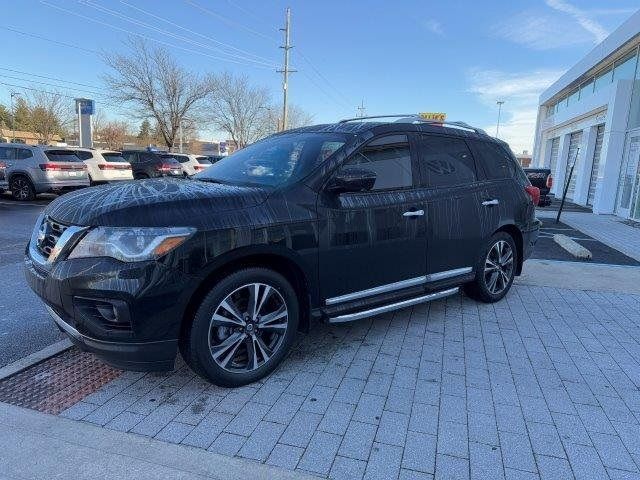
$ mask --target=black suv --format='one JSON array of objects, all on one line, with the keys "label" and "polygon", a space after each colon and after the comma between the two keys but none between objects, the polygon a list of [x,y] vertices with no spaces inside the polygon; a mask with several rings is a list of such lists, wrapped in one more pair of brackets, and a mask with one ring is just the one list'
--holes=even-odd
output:
[{"label": "black suv", "polygon": [[131,164],[134,179],[142,179],[163,177],[167,176],[174,177],[183,177],[183,172],[179,162],[174,158],[166,158],[160,154],[151,151],[129,150],[123,150],[122,157]]},{"label": "black suv", "polygon": [[301,128],[276,134],[226,157],[189,180],[159,179],[89,188],[55,199],[39,218],[26,252],[26,275],[32,289],[43,299],[56,323],[81,347],[94,352],[115,367],[140,370],[172,369],[178,348],[187,362],[197,372],[218,385],[237,386],[257,380],[272,371],[285,356],[298,330],[306,331],[312,319],[347,322],[456,294],[463,285],[468,295],[485,302],[496,302],[506,294],[537,239],[539,227],[533,199],[535,192],[506,144],[464,124],[434,124],[415,116],[392,121],[351,121]]}]

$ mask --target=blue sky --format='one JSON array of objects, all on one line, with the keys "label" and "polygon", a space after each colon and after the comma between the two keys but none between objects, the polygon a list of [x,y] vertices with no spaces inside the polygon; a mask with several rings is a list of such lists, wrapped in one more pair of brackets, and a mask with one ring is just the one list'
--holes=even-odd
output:
[{"label": "blue sky", "polygon": [[[496,99],[505,99],[500,135],[517,151],[531,150],[538,94],[632,14],[638,4],[631,0],[595,0],[479,1],[375,0],[366,1],[250,0],[24,0],[12,3],[11,12],[0,25],[0,42],[4,47],[4,60],[0,67],[0,101],[8,105],[10,90],[25,92],[24,87],[59,91],[68,95],[94,97],[110,118],[127,112],[104,104],[99,94],[104,92],[101,77],[106,68],[98,52],[125,50],[124,41],[132,32],[163,43],[155,44],[172,52],[186,68],[199,73],[227,71],[248,75],[253,83],[267,87],[279,103],[281,96],[281,76],[274,71],[282,61],[281,32],[286,5],[292,8],[292,66],[298,70],[290,79],[290,101],[312,114],[318,124],[357,114],[356,107],[363,100],[368,115],[428,111],[446,112],[449,119],[463,120],[494,132],[497,115]],[[16,31],[24,32],[78,47],[73,48],[49,41],[24,35]]]}]

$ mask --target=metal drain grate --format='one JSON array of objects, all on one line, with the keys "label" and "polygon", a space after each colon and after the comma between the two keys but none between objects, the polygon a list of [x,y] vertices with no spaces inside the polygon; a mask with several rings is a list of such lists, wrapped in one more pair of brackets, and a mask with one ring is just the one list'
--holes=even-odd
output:
[{"label": "metal drain grate", "polygon": [[121,375],[122,371],[113,368],[103,363],[93,355],[74,348],[72,348],[14,375],[0,382],[0,402],[3,402],[52,414],[57,414],[81,400],[107,383]]}]

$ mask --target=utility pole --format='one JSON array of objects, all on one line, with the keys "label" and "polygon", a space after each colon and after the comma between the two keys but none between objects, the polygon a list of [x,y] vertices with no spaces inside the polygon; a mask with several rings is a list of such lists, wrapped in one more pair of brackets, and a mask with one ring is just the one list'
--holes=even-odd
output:
[{"label": "utility pole", "polygon": [[501,112],[502,105],[505,103],[503,100],[499,100],[496,102],[499,108],[498,113],[498,118],[496,128],[496,138],[498,138],[500,122]]},{"label": "utility pole", "polygon": [[358,113],[358,117],[360,117],[360,118],[364,117],[364,113],[366,109],[366,108],[364,105],[364,100],[362,99],[360,106],[357,107]]},{"label": "utility pole", "polygon": [[288,99],[288,79],[289,73],[293,73],[297,71],[289,68],[289,51],[292,47],[290,43],[290,20],[291,12],[289,7],[287,7],[285,17],[285,27],[279,30],[284,32],[284,45],[280,46],[284,51],[284,65],[282,70],[278,70],[278,72],[283,74],[283,103],[282,126],[282,130],[286,130],[288,117],[288,107],[287,103]]}]

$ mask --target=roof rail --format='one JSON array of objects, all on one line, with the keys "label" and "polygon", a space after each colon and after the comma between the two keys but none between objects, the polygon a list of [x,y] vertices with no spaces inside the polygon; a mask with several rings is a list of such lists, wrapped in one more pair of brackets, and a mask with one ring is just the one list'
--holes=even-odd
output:
[{"label": "roof rail", "polygon": [[401,114],[396,115],[386,115],[370,116],[349,118],[341,120],[337,123],[345,123],[365,120],[374,119],[380,119],[397,118],[396,122],[409,123],[420,123],[437,125],[470,130],[483,135],[487,135],[487,133],[482,129],[470,125],[465,122],[459,121],[441,121],[425,119],[418,114]]},{"label": "roof rail", "polygon": [[393,118],[412,117],[416,117],[416,114],[397,114],[393,115],[380,115],[370,116],[356,117],[344,119],[341,120],[337,123],[345,123],[355,121],[359,121],[371,119],[384,118]]}]

